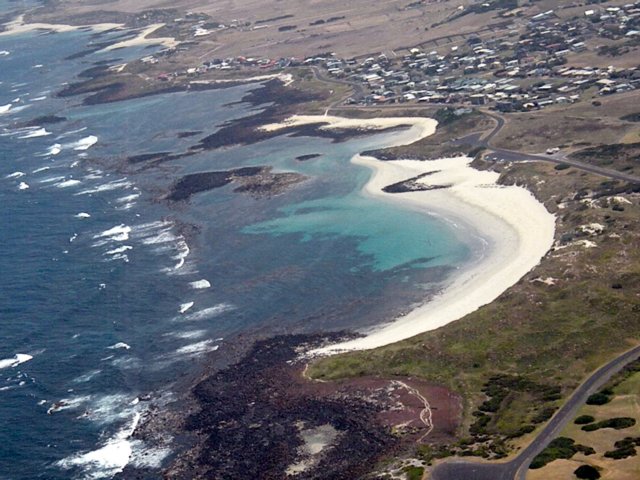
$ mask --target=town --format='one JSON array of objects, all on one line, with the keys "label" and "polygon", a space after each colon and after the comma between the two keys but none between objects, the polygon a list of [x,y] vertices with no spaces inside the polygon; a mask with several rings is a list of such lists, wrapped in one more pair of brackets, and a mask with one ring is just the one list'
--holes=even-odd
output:
[{"label": "town", "polygon": [[[597,96],[616,94],[640,87],[640,70],[637,65],[613,66],[640,44],[640,1],[617,7],[606,7],[593,4],[582,7],[580,15],[562,19],[554,9],[525,18],[516,2],[496,1],[473,5],[469,10],[502,8],[500,16],[505,19],[500,29],[487,29],[487,35],[455,35],[408,48],[403,52],[391,51],[360,58],[340,58],[331,52],[303,58],[283,58],[279,59],[240,57],[208,60],[197,66],[173,72],[158,74],[158,79],[166,81],[183,77],[197,77],[207,73],[245,70],[271,73],[294,67],[312,66],[328,81],[349,84],[354,87],[354,94],[343,101],[347,104],[371,105],[376,104],[421,103],[486,106],[501,112],[531,111],[554,105],[588,100],[598,105]],[[245,22],[235,22],[228,26],[205,24],[204,20],[191,26],[191,34],[194,38],[208,35],[217,29],[244,29],[269,28],[268,24],[250,25]],[[170,49],[144,58],[143,62],[156,63],[159,56],[175,53]],[[461,10],[457,15],[472,13]],[[595,56],[598,64],[590,63]]]}]

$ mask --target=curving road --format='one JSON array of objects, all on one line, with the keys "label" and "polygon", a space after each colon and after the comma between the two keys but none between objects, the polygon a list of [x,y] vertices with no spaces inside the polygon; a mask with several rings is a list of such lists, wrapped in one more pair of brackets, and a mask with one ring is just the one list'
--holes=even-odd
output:
[{"label": "curving road", "polygon": [[578,387],[567,401],[545,426],[534,440],[513,460],[503,463],[478,463],[454,460],[437,465],[431,473],[431,480],[525,480],[528,468],[533,458],[545,448],[551,440],[555,439],[569,421],[575,417],[577,411],[590,395],[601,388],[611,377],[625,366],[640,357],[640,345],[639,345],[617,357],[600,368]]}]

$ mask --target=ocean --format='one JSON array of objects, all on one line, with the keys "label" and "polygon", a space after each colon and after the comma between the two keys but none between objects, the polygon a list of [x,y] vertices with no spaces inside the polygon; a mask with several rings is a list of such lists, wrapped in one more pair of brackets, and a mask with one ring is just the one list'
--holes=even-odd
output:
[{"label": "ocean", "polygon": [[[112,478],[127,462],[159,468],[171,451],[151,448],[129,437],[148,404],[138,398],[150,393],[158,403],[172,400],[177,379],[187,375],[239,335],[321,332],[366,328],[388,320],[423,299],[472,256],[473,246],[443,220],[360,194],[371,172],[348,161],[355,153],[389,144],[400,132],[382,133],[335,143],[326,138],[281,136],[248,145],[202,152],[139,171],[127,165],[126,157],[157,152],[183,152],[227,123],[251,115],[265,107],[242,101],[259,83],[199,92],[162,94],[102,105],[82,105],[82,97],[59,98],[55,94],[99,61],[119,64],[148,54],[153,50],[140,48],[75,55],[118,34],[80,31],[52,34],[38,32],[0,37],[0,426],[0,479]],[[238,193],[230,186],[195,194],[188,203],[171,204],[160,199],[172,183],[188,173],[225,170],[248,166],[271,166],[277,172],[297,172],[307,180],[280,195],[264,198]],[[15,3],[1,1],[0,13],[15,7]],[[295,157],[317,153],[321,156],[302,162]],[[43,117],[56,115],[62,120],[51,124]]]}]

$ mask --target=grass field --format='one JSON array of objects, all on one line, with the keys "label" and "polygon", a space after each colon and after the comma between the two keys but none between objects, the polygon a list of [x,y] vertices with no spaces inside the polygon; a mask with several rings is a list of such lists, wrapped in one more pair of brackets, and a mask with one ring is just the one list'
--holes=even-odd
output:
[{"label": "grass field", "polygon": [[640,456],[634,456],[616,460],[604,457],[605,452],[614,450],[614,443],[626,437],[640,437],[640,373],[636,373],[612,389],[614,393],[610,402],[604,405],[586,405],[581,408],[577,415],[592,415],[597,421],[617,417],[630,417],[636,420],[636,425],[622,430],[608,429],[602,429],[591,432],[586,432],[581,429],[582,425],[569,424],[560,436],[572,438],[578,443],[592,447],[597,453],[587,456],[578,453],[570,460],[557,460],[538,470],[530,471],[526,480],[540,480],[554,478],[574,478],[572,473],[579,465],[586,464],[599,468],[603,480],[634,480],[640,477]]},{"label": "grass field", "polygon": [[539,111],[527,113],[517,113],[506,116],[507,121],[503,129],[493,140],[492,146],[531,153],[541,153],[552,147],[560,147],[565,151],[572,151],[603,144],[609,144],[633,141],[640,130],[638,123],[620,120],[623,116],[639,112],[640,91],[636,90],[615,96],[603,97],[592,92],[593,99],[602,103],[599,107],[592,106],[588,95],[584,96],[586,101],[567,106],[555,106]]}]

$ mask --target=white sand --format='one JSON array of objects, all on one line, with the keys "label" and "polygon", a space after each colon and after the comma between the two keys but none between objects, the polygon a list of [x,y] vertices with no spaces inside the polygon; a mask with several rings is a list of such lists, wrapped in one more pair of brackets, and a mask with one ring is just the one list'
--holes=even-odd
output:
[{"label": "white sand", "polygon": [[60,32],[67,32],[89,27],[96,31],[104,31],[116,28],[120,28],[124,25],[111,23],[105,23],[81,26],[74,26],[63,24],[33,23],[24,23],[24,15],[20,15],[14,20],[5,24],[5,30],[0,32],[0,36],[10,35],[42,30]]},{"label": "white sand", "polygon": [[164,26],[164,23],[157,23],[149,26],[143,30],[136,36],[130,39],[115,43],[102,50],[105,51],[109,51],[121,48],[137,46],[152,45],[156,45],[160,44],[169,48],[173,48],[180,43],[172,37],[162,37],[146,38],[150,35]]},{"label": "white sand", "polygon": [[[75,26],[63,24],[33,23],[25,23],[24,19],[24,15],[20,15],[14,20],[5,24],[5,31],[0,32],[0,36],[10,35],[42,30],[60,32],[67,32],[89,27],[95,31],[104,31],[117,28],[124,29],[124,24],[104,23],[88,25]],[[146,38],[151,34],[164,26],[164,22],[148,26],[133,38],[112,44],[101,51],[110,51],[115,49],[135,46],[156,45],[160,44],[171,49],[180,43],[171,37]]]},{"label": "white sand", "polygon": [[215,85],[219,84],[242,83],[250,83],[276,79],[280,80],[285,86],[288,86],[294,82],[293,76],[290,74],[277,73],[279,74],[273,74],[263,75],[241,78],[218,79],[210,80],[195,80],[190,82],[191,84],[200,85]]},{"label": "white sand", "polygon": [[[370,168],[374,173],[362,191],[365,196],[380,197],[432,215],[437,215],[450,222],[461,235],[478,235],[487,242],[485,248],[476,253],[476,259],[469,265],[457,272],[441,292],[406,315],[398,318],[388,324],[372,329],[365,337],[315,350],[309,354],[328,354],[348,350],[370,349],[400,341],[426,331],[435,329],[461,318],[494,300],[536,266],[554,243],[555,218],[523,187],[496,185],[499,173],[476,170],[469,166],[471,158],[463,157],[426,161],[405,160],[384,162],[357,154],[351,162]],[[268,130],[273,131],[292,125],[327,123],[323,128],[338,128],[379,129],[409,124],[414,126],[399,136],[395,145],[408,144],[433,133],[437,122],[423,118],[381,118],[368,120],[348,119],[326,116],[295,116],[282,123],[265,126]],[[426,185],[452,185],[448,189],[389,194],[382,191],[383,187],[429,172],[438,171],[419,180]]]},{"label": "white sand", "polygon": [[433,134],[437,125],[436,121],[428,118],[414,117],[403,117],[383,118],[361,119],[349,118],[325,115],[324,116],[312,115],[295,115],[280,123],[270,124],[260,127],[265,131],[276,131],[285,128],[295,126],[300,126],[312,124],[327,124],[320,127],[322,129],[347,129],[370,130],[381,130],[400,126],[401,125],[412,125],[409,135],[403,137],[399,144],[407,144]]}]

